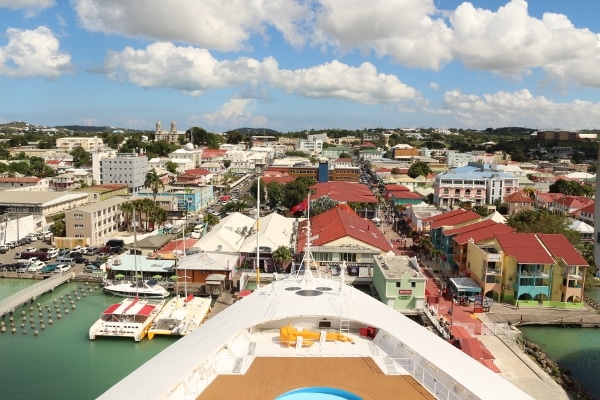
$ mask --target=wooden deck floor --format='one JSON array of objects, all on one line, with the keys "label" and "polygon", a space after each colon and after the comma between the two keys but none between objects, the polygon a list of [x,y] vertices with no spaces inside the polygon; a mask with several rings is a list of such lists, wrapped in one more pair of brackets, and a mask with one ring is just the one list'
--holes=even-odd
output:
[{"label": "wooden deck floor", "polygon": [[350,357],[352,358],[340,357],[329,358],[321,357],[257,357],[245,375],[219,375],[198,398],[204,400],[240,399],[249,400],[263,400],[274,399],[278,396],[292,390],[305,387],[322,386],[337,388],[351,392],[367,400],[375,400],[395,398],[411,399],[435,399],[431,394],[409,375],[384,375],[371,358]]}]

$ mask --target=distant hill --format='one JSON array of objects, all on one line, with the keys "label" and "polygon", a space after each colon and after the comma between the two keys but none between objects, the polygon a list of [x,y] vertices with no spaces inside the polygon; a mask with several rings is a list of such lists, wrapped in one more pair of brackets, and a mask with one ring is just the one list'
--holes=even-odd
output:
[{"label": "distant hill", "polygon": [[238,129],[233,129],[230,131],[237,131],[242,134],[247,135],[280,135],[281,133],[277,131],[271,129],[265,128],[236,128]]},{"label": "distant hill", "polygon": [[111,131],[118,128],[111,127],[107,126],[91,126],[73,125],[70,125],[66,126],[57,126],[54,128],[60,128],[67,129],[72,131],[85,132],[93,133],[94,132],[102,132]]}]

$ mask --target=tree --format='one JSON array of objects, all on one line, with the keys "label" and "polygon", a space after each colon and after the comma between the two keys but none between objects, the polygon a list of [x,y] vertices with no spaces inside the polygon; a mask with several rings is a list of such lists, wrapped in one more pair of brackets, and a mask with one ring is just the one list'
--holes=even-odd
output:
[{"label": "tree", "polygon": [[301,177],[294,181],[286,184],[283,189],[282,196],[282,205],[287,208],[291,208],[296,205],[302,202],[308,195],[309,187],[315,184],[314,180],[309,178]]},{"label": "tree", "polygon": [[73,149],[70,153],[70,154],[73,158],[73,165],[75,168],[79,168],[90,163],[91,162],[91,158],[89,153],[84,149],[82,147],[78,146]]},{"label": "tree", "polygon": [[415,178],[419,176],[424,176],[426,177],[429,173],[433,172],[432,171],[430,167],[427,163],[420,161],[418,161],[413,163],[410,167],[408,172],[408,176],[412,178]]},{"label": "tree", "polygon": [[342,152],[339,156],[339,158],[351,158],[353,157],[349,154],[345,152]]},{"label": "tree", "polygon": [[518,232],[524,232],[554,234],[563,234],[573,245],[577,246],[580,242],[580,236],[578,232],[568,228],[567,221],[567,217],[557,214],[550,213],[546,210],[539,211],[527,210],[518,213],[512,216],[507,219],[507,224],[513,228]]},{"label": "tree", "polygon": [[218,224],[220,220],[215,214],[210,213],[206,213],[203,218],[203,222],[207,224],[208,224],[209,227],[211,227]]},{"label": "tree", "polygon": [[535,196],[536,192],[534,187],[528,186],[523,189],[523,192],[524,194],[532,199],[535,199]]},{"label": "tree", "polygon": [[63,213],[59,213],[61,214],[56,214],[53,218],[53,224],[50,230],[56,238],[57,237],[65,237],[66,235],[66,227],[64,222],[65,214]]},{"label": "tree", "polygon": [[288,264],[292,259],[292,254],[289,247],[281,245],[272,253],[273,260],[278,267],[277,270],[281,270],[285,268],[283,267]]},{"label": "tree", "polygon": [[219,148],[220,138],[216,134],[208,133],[205,129],[197,127],[193,127],[186,131],[186,137],[191,135],[192,139],[192,143],[195,145],[200,145],[207,146],[211,148]]},{"label": "tree", "polygon": [[231,164],[231,160],[223,160],[223,164],[224,168],[228,169],[229,168]]},{"label": "tree", "polygon": [[400,169],[396,167],[394,167],[393,169],[392,167],[391,174],[394,175],[399,175],[400,173]]},{"label": "tree", "polygon": [[227,141],[228,144],[238,144],[241,142],[243,142],[245,138],[244,135],[236,130],[232,131],[230,131],[226,133]]},{"label": "tree", "polygon": [[164,190],[165,187],[164,184],[156,172],[155,168],[151,169],[146,175],[144,183],[144,188],[150,188],[153,193],[153,200],[156,201],[156,196],[160,189]]},{"label": "tree", "polygon": [[330,210],[336,207],[338,203],[330,198],[329,196],[323,196],[319,198],[310,202],[310,217],[312,217],[320,214]]},{"label": "tree", "polygon": [[562,193],[566,195],[580,196],[593,197],[594,193],[594,188],[587,185],[583,185],[578,182],[574,181],[570,181],[562,179],[558,179],[558,180],[549,186],[549,193]]},{"label": "tree", "polygon": [[176,174],[178,171],[179,165],[176,163],[172,161],[167,161],[169,162],[165,163],[165,169],[169,172],[173,174]]},{"label": "tree", "polygon": [[226,204],[223,206],[222,211],[227,213],[228,212],[240,212],[247,208],[248,206],[245,201],[239,200],[237,201],[230,201]]}]

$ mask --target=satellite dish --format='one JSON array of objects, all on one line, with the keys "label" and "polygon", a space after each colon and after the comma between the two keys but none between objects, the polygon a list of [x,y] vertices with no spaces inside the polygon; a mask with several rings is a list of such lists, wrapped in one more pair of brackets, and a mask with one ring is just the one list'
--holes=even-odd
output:
[{"label": "satellite dish", "polygon": [[221,251],[222,249],[222,245],[219,244],[216,249],[216,251]]}]

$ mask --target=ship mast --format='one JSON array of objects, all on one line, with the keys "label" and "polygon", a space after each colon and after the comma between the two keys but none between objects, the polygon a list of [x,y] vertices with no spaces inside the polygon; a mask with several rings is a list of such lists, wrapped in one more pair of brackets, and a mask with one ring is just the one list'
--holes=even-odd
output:
[{"label": "ship mast", "polygon": [[258,289],[260,285],[260,237],[259,239],[260,233],[260,196],[261,192],[260,185],[260,176],[258,176],[257,183],[257,203],[256,208],[257,206],[256,219],[256,266],[255,264],[256,270],[256,289]]}]

